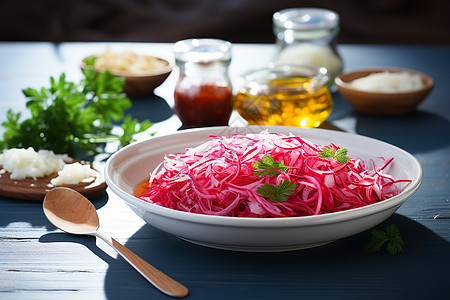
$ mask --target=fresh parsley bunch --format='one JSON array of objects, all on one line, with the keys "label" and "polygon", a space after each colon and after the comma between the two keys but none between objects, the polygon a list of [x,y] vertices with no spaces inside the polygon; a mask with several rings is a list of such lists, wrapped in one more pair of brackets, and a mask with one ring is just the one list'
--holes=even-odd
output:
[{"label": "fresh parsley bunch", "polygon": [[[115,76],[108,71],[98,73],[93,67],[95,58],[89,58],[83,71],[84,77],[78,84],[66,80],[64,72],[57,80],[51,76],[49,88],[43,87],[39,90],[31,88],[22,91],[27,98],[26,106],[31,113],[31,117],[20,122],[21,113],[15,113],[10,109],[7,113],[7,120],[1,124],[6,130],[0,141],[0,149],[33,147],[36,151],[40,149],[48,149],[60,154],[65,153],[73,157],[97,154],[101,152],[106,142],[119,141],[122,146],[133,141],[133,135],[149,128],[152,124],[147,120],[140,123],[128,116],[124,117],[124,111],[131,106],[131,101],[123,92],[124,78]],[[124,121],[121,125],[123,134],[112,134],[113,121]]]}]

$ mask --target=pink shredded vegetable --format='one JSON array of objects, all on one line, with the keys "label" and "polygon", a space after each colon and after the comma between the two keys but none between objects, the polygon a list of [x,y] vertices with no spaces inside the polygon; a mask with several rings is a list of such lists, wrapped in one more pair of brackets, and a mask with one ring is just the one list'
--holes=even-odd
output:
[{"label": "pink shredded vegetable", "polygon": [[[324,146],[316,145],[305,139],[291,135],[282,135],[263,132],[259,134],[235,135],[230,137],[212,136],[212,140],[193,148],[188,148],[185,153],[167,155],[160,167],[151,174],[147,192],[140,198],[151,203],[173,209],[201,214],[241,217],[286,217],[316,215],[346,210],[364,206],[390,198],[401,192],[401,188],[396,184],[402,182],[410,182],[410,180],[396,180],[382,171],[392,162],[393,158],[384,159],[382,164],[369,171],[362,159],[353,159],[342,165],[333,158],[320,158],[318,154]],[[285,179],[297,184],[294,192],[285,202],[274,202],[257,193],[257,189],[266,183],[278,185]],[[279,161],[292,168],[273,176],[255,176],[252,163],[260,159],[269,154],[275,161]],[[332,144],[327,146],[335,151],[340,148]]]}]

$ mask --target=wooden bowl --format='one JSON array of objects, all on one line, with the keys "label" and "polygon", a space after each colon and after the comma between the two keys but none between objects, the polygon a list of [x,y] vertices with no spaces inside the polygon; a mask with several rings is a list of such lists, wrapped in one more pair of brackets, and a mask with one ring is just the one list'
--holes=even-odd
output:
[{"label": "wooden bowl", "polygon": [[[433,79],[427,75],[413,70],[394,68],[374,68],[344,73],[335,78],[335,83],[341,96],[358,111],[362,113],[373,115],[403,115],[413,112],[420,103],[425,99],[432,89],[434,85]],[[386,72],[395,73],[406,72],[419,75],[423,83],[423,87],[418,90],[407,92],[370,92],[358,90],[350,84],[354,80],[372,74]]]},{"label": "wooden bowl", "polygon": [[[113,75],[124,77],[125,79],[125,83],[123,88],[123,92],[127,94],[131,98],[139,98],[147,96],[152,94],[155,88],[161,85],[168,77],[172,71],[173,67],[167,60],[156,57],[152,57],[163,63],[164,67],[156,69],[143,73],[135,74],[128,72],[124,72],[110,71]],[[86,58],[81,61],[81,68],[84,69],[85,65]],[[97,70],[100,72],[105,70]]]}]

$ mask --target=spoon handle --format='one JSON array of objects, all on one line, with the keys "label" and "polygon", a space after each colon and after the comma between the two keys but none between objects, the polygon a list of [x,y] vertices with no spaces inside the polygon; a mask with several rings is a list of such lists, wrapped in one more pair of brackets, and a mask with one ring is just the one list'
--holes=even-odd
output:
[{"label": "spoon handle", "polygon": [[162,292],[168,295],[175,297],[184,297],[188,295],[189,291],[185,286],[179,283],[165,274],[160,271],[148,263],[135,254],[130,250],[111,237],[106,234],[100,232],[96,232],[92,234],[97,236],[103,240],[111,246],[129,263],[143,276],[153,285],[157,288]]}]

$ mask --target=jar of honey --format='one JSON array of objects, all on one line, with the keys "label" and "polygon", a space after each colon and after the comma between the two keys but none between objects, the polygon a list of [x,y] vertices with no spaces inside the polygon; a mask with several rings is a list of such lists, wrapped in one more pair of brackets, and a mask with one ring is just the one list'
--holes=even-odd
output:
[{"label": "jar of honey", "polygon": [[231,82],[229,78],[228,70],[231,60],[231,44],[226,41],[215,39],[189,39],[177,42],[174,46],[174,50],[175,60],[180,72],[174,95],[175,103],[174,109],[185,128],[201,127],[206,126],[224,126],[228,124],[232,111],[232,100],[233,98]]},{"label": "jar of honey", "polygon": [[308,128],[313,127],[317,127],[327,119],[331,112],[333,105],[332,97],[327,86],[329,80],[329,76],[325,68],[318,68],[306,66],[294,65],[273,65],[264,68],[250,71],[243,75],[244,83],[235,97],[234,103],[234,107],[240,115],[243,118],[251,125],[288,126],[294,126]]},{"label": "jar of honey", "polygon": [[273,16],[273,28],[276,38],[279,51],[275,63],[284,64],[288,63],[318,67],[325,67],[330,75],[329,86],[333,86],[335,77],[339,75],[343,69],[342,59],[337,50],[337,36],[339,32],[339,15],[335,12],[330,10],[319,8],[292,8],[276,12]]}]

